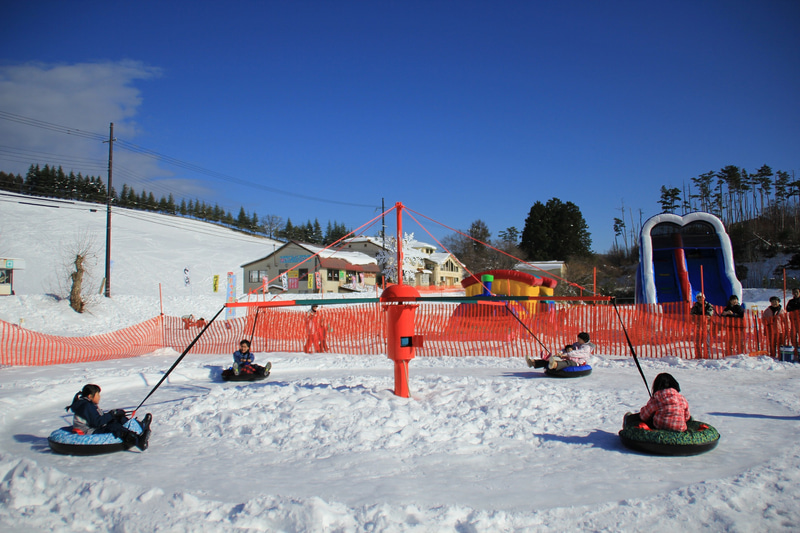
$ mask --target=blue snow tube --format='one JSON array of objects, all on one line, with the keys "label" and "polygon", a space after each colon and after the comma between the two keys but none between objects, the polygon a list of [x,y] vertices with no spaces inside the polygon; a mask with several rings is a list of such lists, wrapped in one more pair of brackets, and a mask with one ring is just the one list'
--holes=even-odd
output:
[{"label": "blue snow tube", "polygon": [[582,377],[591,374],[593,368],[587,364],[586,365],[576,366],[569,366],[559,370],[546,369],[544,373],[552,377],[569,378]]},{"label": "blue snow tube", "polygon": [[[128,450],[134,444],[127,444],[117,437],[110,433],[79,434],[74,432],[72,426],[66,426],[53,431],[48,438],[48,443],[52,451],[59,454],[83,456],[96,455]],[[142,434],[142,428],[138,420],[130,419],[123,426],[137,434]]]}]

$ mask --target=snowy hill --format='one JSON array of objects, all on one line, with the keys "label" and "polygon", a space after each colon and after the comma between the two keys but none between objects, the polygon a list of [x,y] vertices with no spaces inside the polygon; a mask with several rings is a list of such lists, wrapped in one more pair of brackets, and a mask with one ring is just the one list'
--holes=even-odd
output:
[{"label": "snowy hill", "polygon": [[[51,454],[46,439],[53,429],[71,423],[63,408],[86,382],[102,386],[102,407],[133,409],[142,401],[179,354],[163,351],[146,356],[109,362],[37,367],[0,367],[0,528],[4,531],[298,531],[324,532],[641,531],[798,531],[800,516],[796,495],[800,489],[800,365],[740,355],[723,360],[687,361],[673,357],[640,361],[649,383],[661,371],[675,375],[695,417],[714,425],[723,436],[715,451],[686,458],[641,455],[623,448],[617,435],[623,413],[641,408],[648,395],[631,357],[592,356],[593,373],[584,379],[558,380],[528,368],[520,357],[419,357],[410,363],[410,399],[393,396],[393,366],[383,353],[366,356],[289,353],[256,354],[259,362],[272,361],[273,375],[259,383],[225,383],[218,374],[231,360],[230,353],[197,356],[190,353],[141,409],[154,415],[150,449],[84,458]],[[88,232],[104,243],[105,213],[82,204],[69,208],[22,204],[3,196],[0,205],[0,254],[26,259],[20,295],[0,298],[0,319],[56,335],[89,335],[118,329],[158,315],[160,283],[166,314],[212,314],[224,304],[224,292],[213,293],[210,276],[238,270],[240,264],[270,253],[272,243],[192,221],[136,212],[122,212],[114,218],[112,299],[94,298],[87,314],[79,315],[51,296],[54,272],[67,245]],[[745,301],[763,306],[771,291],[745,292]],[[184,285],[182,269],[189,267],[191,286]]]},{"label": "snowy hill", "polygon": [[[26,328],[53,334],[78,335],[98,333],[98,329],[126,327],[156,316],[161,312],[161,299],[165,315],[180,316],[191,313],[197,316],[212,316],[225,304],[227,272],[236,274],[237,295],[241,295],[243,285],[241,265],[269,254],[282,243],[268,239],[250,236],[208,223],[179,217],[125,209],[112,209],[111,300],[98,295],[105,268],[106,211],[104,206],[78,202],[63,202],[1,193],[0,198],[0,257],[24,259],[26,269],[15,272],[16,299],[0,298],[0,319],[15,323],[22,319]],[[71,317],[67,331],[53,330],[43,309],[68,307],[68,302],[57,300],[68,295],[68,274],[77,248],[86,244],[93,252],[88,265],[87,285],[91,288],[87,314]],[[219,276],[218,292],[213,292],[214,275]]]}]

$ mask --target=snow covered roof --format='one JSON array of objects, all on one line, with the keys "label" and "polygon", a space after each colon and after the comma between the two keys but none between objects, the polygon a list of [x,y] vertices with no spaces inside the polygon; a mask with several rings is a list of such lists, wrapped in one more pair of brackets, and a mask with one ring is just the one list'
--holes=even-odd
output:
[{"label": "snow covered roof", "polygon": [[413,240],[408,243],[411,247],[416,249],[423,248],[431,248],[435,250],[439,248],[438,247],[434,245],[422,241],[414,240]]},{"label": "snow covered roof", "polygon": [[383,239],[376,237],[367,236],[363,235],[359,235],[351,238],[345,239],[344,242],[354,244],[359,243],[363,243],[368,242],[378,246],[383,247]]},{"label": "snow covered roof", "polygon": [[451,257],[451,254],[444,252],[436,252],[430,255],[426,258],[430,261],[440,265],[444,263],[447,259]]},{"label": "snow covered roof", "polygon": [[377,260],[370,256],[360,252],[350,251],[338,251],[331,249],[326,249],[314,245],[303,243],[295,243],[308,250],[313,254],[319,254],[319,257],[324,259],[333,257],[344,260],[353,265],[362,265],[373,264],[377,265]]},{"label": "snow covered roof", "polygon": [[325,258],[320,259],[320,266],[328,270],[347,270],[359,272],[371,272],[376,273],[380,271],[379,267],[375,264],[355,264],[341,258],[335,257]]},{"label": "snow covered roof", "polygon": [[294,241],[290,241],[271,253],[254,261],[250,261],[241,265],[242,269],[243,268],[263,260],[279,252],[288,246],[293,245],[300,247],[307,251],[312,255],[318,254],[321,260],[335,258],[342,260],[351,265],[377,265],[377,260],[370,256],[359,252],[328,249],[307,243]]}]

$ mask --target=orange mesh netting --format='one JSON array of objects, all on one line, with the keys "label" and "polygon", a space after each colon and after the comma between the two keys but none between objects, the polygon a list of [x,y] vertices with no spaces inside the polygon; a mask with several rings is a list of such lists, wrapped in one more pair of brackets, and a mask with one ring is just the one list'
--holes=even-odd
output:
[{"label": "orange mesh netting", "polygon": [[[598,354],[631,355],[626,339],[613,305],[580,305],[564,306],[547,312],[529,313],[513,303],[455,303],[416,302],[415,333],[424,337],[424,345],[416,350],[417,356],[471,356],[522,357],[528,354],[535,356],[544,350],[539,341],[552,352],[574,342],[578,332],[589,331]],[[743,319],[719,317],[696,317],[689,315],[687,303],[618,306],[619,312],[638,357],[721,358],[735,353],[778,355],[780,345],[797,344],[800,335],[800,311],[765,319],[748,312]],[[166,347],[182,352],[202,330],[202,326],[188,326],[181,318],[163,316],[111,333],[86,337],[61,337],[43,334],[0,321],[0,363],[7,365],[44,365],[106,360],[144,355]],[[302,352],[310,334],[308,313],[293,307],[249,308],[246,317],[213,321],[191,349],[192,354],[230,354],[237,348],[239,340],[252,337],[254,352]],[[326,305],[319,311],[317,335],[323,335],[328,352],[355,355],[386,354],[386,315],[380,302],[348,305]]]}]

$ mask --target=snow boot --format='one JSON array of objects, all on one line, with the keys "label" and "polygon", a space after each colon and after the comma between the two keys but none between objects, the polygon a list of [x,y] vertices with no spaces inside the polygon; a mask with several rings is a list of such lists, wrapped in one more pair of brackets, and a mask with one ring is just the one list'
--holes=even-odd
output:
[{"label": "snow boot", "polygon": [[131,431],[124,427],[124,430],[119,437],[124,442],[127,447],[132,447],[137,445],[139,436],[135,433]]},{"label": "snow boot", "polygon": [[141,423],[142,429],[142,433],[138,437],[136,445],[141,451],[145,451],[149,445],[149,437],[151,432],[150,427],[152,419],[152,415],[148,412]]}]

